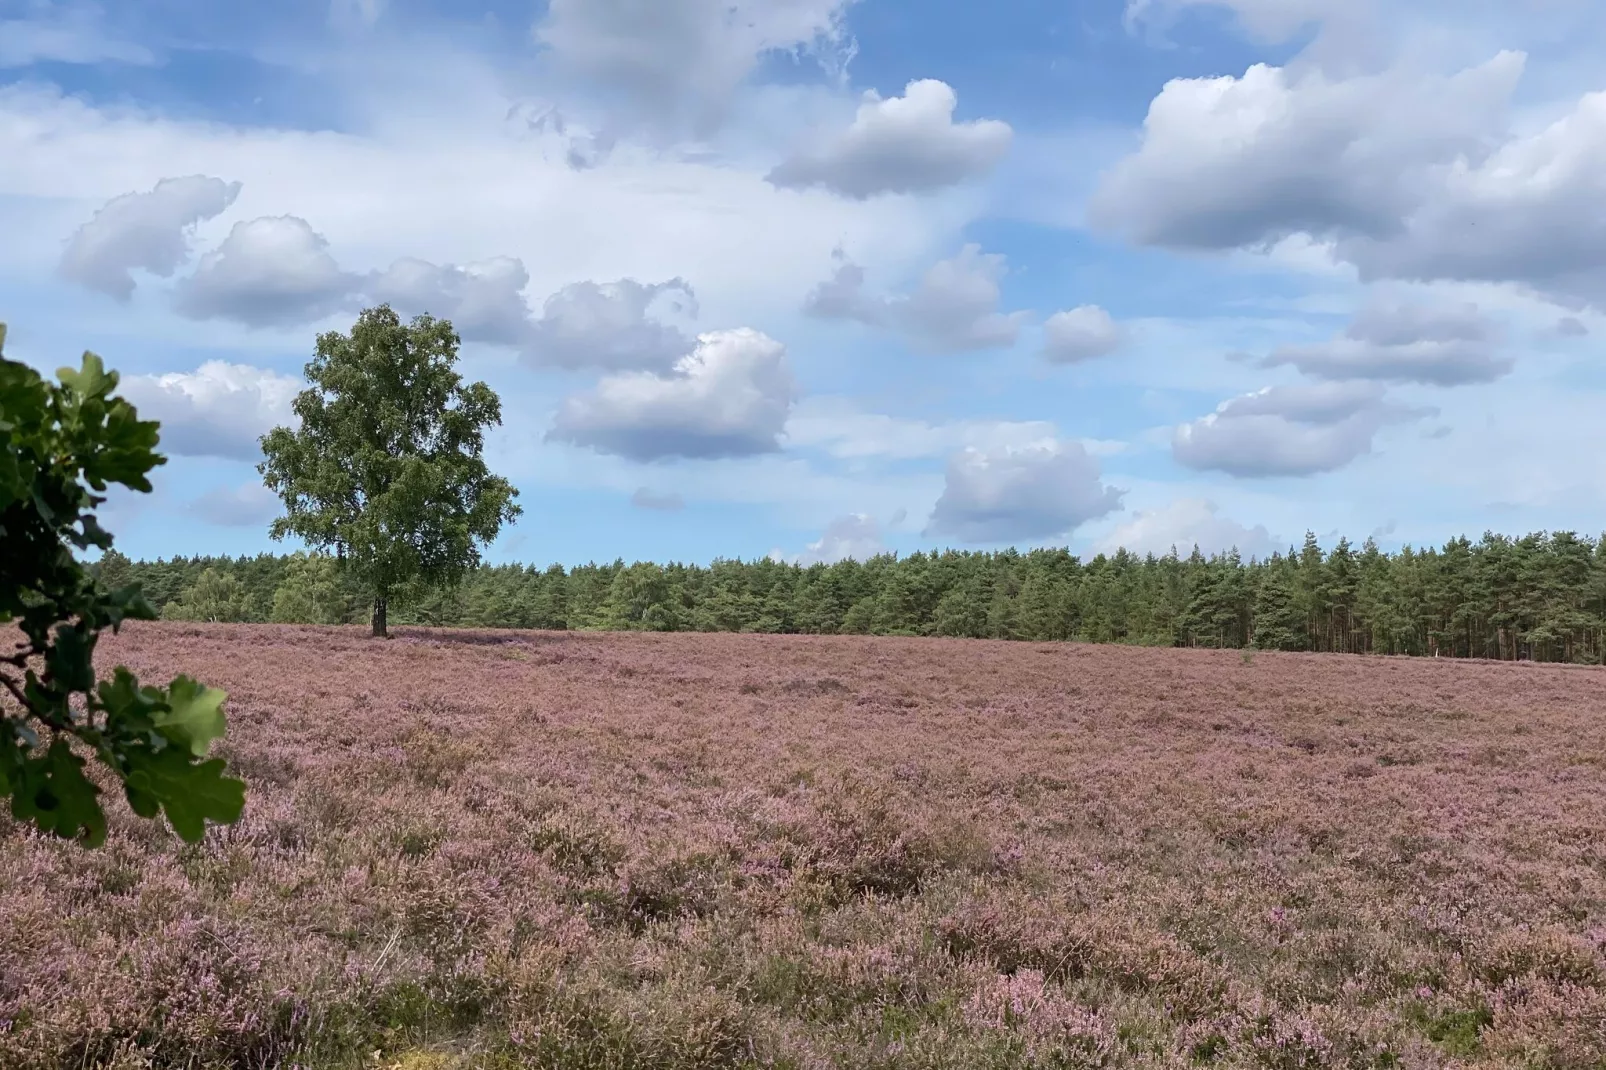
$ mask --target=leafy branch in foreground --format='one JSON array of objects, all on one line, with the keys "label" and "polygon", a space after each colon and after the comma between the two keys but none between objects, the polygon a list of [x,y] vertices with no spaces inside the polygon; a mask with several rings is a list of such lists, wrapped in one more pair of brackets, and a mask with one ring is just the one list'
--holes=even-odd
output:
[{"label": "leafy branch in foreground", "polygon": [[133,405],[112,395],[119,378],[87,351],[79,369],[61,368],[54,384],[27,365],[3,357],[5,326],[0,323],[0,624],[13,624],[13,640],[0,657],[0,797],[10,796],[13,815],[57,835],[97,847],[107,836],[99,789],[85,774],[87,750],[120,780],[133,812],[149,819],[164,811],[175,832],[191,843],[201,838],[207,821],[234,822],[244,809],[244,783],[225,775],[225,761],[206,757],[212,741],[224,734],[223,693],[180,675],[165,689],[142,685],[120,665],[110,679],[97,681],[92,661],[100,632],[130,619],[154,619],[156,614],[135,585],[111,591],[75,556],[74,550],[110,550],[113,540],[93,514],[111,483],[143,493],[152,490],[146,474],[166,460],[156,453],[158,423],[139,420]]}]

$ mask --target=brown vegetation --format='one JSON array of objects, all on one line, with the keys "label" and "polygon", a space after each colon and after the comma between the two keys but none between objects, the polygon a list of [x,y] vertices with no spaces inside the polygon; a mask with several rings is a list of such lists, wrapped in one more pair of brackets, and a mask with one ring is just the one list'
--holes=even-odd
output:
[{"label": "brown vegetation", "polygon": [[1599,669],[1295,655],[889,638],[651,634],[413,633],[379,644],[351,629],[151,624],[107,641],[102,653],[156,680],[182,670],[230,691],[228,755],[251,787],[245,818],[192,848],[114,805],[112,839],[97,853],[49,840],[0,817],[0,1067],[324,1065],[403,1061],[413,1066],[683,1067],[1326,1066],[1606,1066],[1606,681]]}]

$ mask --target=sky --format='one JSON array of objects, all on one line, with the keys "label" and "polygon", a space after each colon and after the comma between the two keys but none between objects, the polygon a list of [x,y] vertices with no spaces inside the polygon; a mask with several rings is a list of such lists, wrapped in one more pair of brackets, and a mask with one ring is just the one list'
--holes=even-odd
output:
[{"label": "sky", "polygon": [[489,466],[517,486],[523,513],[484,553],[491,562],[825,560],[937,548],[1065,546],[1080,554],[1201,549],[1264,556],[1305,536],[1419,546],[1484,532],[1606,531],[1606,12],[1596,0],[714,0],[282,0],[272,3],[143,0],[139,5],[0,0],[0,311],[10,356],[50,372],[90,348],[122,375],[121,392],[161,425],[165,464],[150,495],[117,494],[102,517],[131,557],[289,550],[267,534],[280,505],[255,472],[261,434],[294,421],[291,405],[320,332],[349,330],[363,307],[448,318],[462,338],[459,371],[499,392],[504,420],[486,439]]}]

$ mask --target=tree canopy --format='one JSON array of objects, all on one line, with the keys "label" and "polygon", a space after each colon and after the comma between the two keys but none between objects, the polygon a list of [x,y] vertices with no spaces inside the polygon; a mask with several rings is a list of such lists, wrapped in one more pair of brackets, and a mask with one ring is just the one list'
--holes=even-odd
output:
[{"label": "tree canopy", "polygon": [[460,340],[449,322],[421,315],[405,325],[387,304],[363,311],[349,333],[328,332],[317,337],[315,356],[304,368],[310,386],[293,401],[299,428],[277,427],[261,439],[265,458],[258,468],[267,486],[283,498],[287,514],[273,521],[271,537],[298,536],[311,547],[331,551],[371,597],[373,634],[386,636],[388,602],[407,584],[450,585],[479,562],[478,544],[491,542],[502,526],[521,514],[510,482],[490,473],[483,457],[484,429],[501,423],[500,399],[484,382],[464,385],[455,368]]},{"label": "tree canopy", "polygon": [[[1356,548],[1343,539],[1326,551],[1310,536],[1302,546],[1256,561],[1232,553],[1141,556],[1124,551],[1085,559],[1056,548],[975,552],[945,550],[805,566],[774,561],[718,560],[709,565],[610,562],[567,567],[507,564],[474,568],[451,590],[414,585],[397,591],[398,622],[472,627],[858,633],[1097,642],[1587,662],[1606,658],[1606,541],[1559,532],[1449,540],[1442,547],[1385,552],[1370,542]],[[230,571],[246,586],[253,619],[338,624],[355,621],[352,581],[333,572],[333,563],[260,555],[240,558],[182,558],[115,565],[141,581],[154,600],[182,600],[209,568]],[[308,570],[321,570],[321,609],[299,608]]]},{"label": "tree canopy", "polygon": [[85,774],[85,750],[118,777],[133,812],[148,819],[164,812],[175,831],[188,841],[200,839],[207,821],[233,822],[243,810],[244,784],[225,775],[225,761],[206,757],[211,745],[224,732],[223,693],[180,675],[165,688],[143,686],[124,666],[97,682],[93,661],[101,630],[157,615],[135,585],[112,589],[74,553],[97,549],[128,572],[127,558],[112,557],[112,538],[93,513],[111,483],[149,493],[148,472],[165,461],[157,452],[158,424],[140,420],[129,402],[113,396],[119,377],[86,351],[78,369],[61,368],[54,384],[25,364],[0,357],[0,623],[14,625],[14,640],[0,657],[0,797],[10,796],[13,815],[57,835],[98,846],[108,831],[99,789]]}]

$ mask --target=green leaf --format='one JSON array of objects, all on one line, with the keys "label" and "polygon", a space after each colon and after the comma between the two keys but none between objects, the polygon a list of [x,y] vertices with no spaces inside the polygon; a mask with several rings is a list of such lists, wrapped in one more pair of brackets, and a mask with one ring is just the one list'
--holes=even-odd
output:
[{"label": "green leaf", "polygon": [[58,369],[57,376],[61,383],[80,401],[104,394],[115,382],[115,378],[108,382],[102,359],[92,352],[84,351],[80,369],[76,370],[66,366]]},{"label": "green leaf", "polygon": [[33,821],[40,829],[64,838],[79,838],[88,847],[100,846],[105,840],[106,826],[104,813],[98,801],[99,789],[83,775],[84,760],[73,752],[65,739],[56,739],[44,755],[25,759],[14,777],[11,812],[20,820]]},{"label": "green leaf", "polygon": [[69,691],[87,691],[95,684],[92,661],[95,642],[85,625],[62,624],[55,629],[55,642],[47,655],[47,663],[56,686]]},{"label": "green leaf", "polygon": [[96,689],[100,706],[108,714],[108,729],[118,728],[122,722],[143,718],[146,726],[153,724],[155,715],[167,708],[166,697],[159,689],[139,686],[137,679],[126,667],[117,666],[111,680],[102,680]]},{"label": "green leaf", "polygon": [[153,816],[159,803],[176,833],[187,842],[197,842],[204,834],[206,820],[232,824],[243,812],[245,793],[244,781],[224,776],[226,764],[221,758],[198,763],[177,749],[166,749],[158,752],[143,750],[129,754],[125,791],[131,807],[141,816]]},{"label": "green leaf", "polygon": [[196,757],[204,757],[213,741],[225,733],[225,718],[221,708],[227,694],[221,690],[207,687],[182,674],[170,684],[167,701],[168,709],[153,716],[153,723],[162,733]]}]

